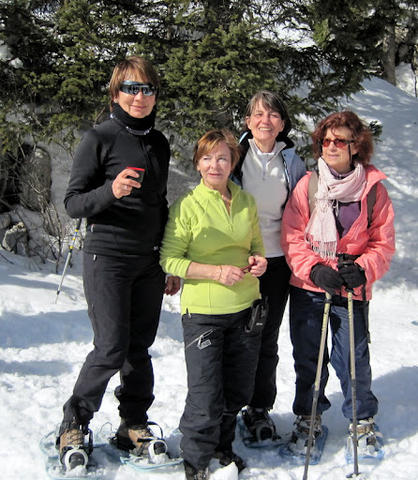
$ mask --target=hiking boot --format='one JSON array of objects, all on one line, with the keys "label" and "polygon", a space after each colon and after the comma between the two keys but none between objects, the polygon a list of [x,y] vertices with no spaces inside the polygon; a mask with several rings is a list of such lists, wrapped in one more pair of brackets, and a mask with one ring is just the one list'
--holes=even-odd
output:
[{"label": "hiking boot", "polygon": [[218,459],[221,466],[226,466],[234,462],[237,467],[239,473],[240,472],[247,467],[243,459],[239,456],[235,454],[232,450],[227,450],[229,451],[216,451],[214,454],[214,458]]},{"label": "hiking boot", "polygon": [[167,453],[167,446],[163,438],[158,437],[153,433],[149,427],[149,425],[157,425],[152,422],[144,425],[133,425],[127,426],[125,421],[123,419],[115,435],[111,441],[117,448],[131,453],[138,456],[143,456],[147,455],[152,463],[159,463],[156,457]]},{"label": "hiking boot", "polygon": [[88,456],[92,450],[92,440],[90,435],[89,446],[85,446],[84,437],[88,432],[87,428],[82,426],[74,418],[70,423],[67,428],[64,429],[57,440],[57,446],[59,449],[59,455],[61,463],[63,464],[66,470],[71,470],[79,466],[87,466],[88,460]]},{"label": "hiking boot", "polygon": [[207,467],[203,469],[197,469],[190,464],[190,463],[185,460],[183,462],[185,472],[185,476],[186,480],[208,480],[209,478],[209,472]]},{"label": "hiking boot", "polygon": [[264,408],[256,408],[249,406],[246,409],[242,410],[242,418],[245,425],[250,433],[256,441],[263,441],[269,439],[275,439],[279,438],[276,433],[276,427],[269,414],[268,409]]},{"label": "hiking boot", "polygon": [[[376,429],[373,417],[371,417],[364,419],[358,421],[357,428],[357,441],[358,449],[361,455],[372,455],[372,456],[382,448],[382,434]],[[349,443],[353,437],[353,424],[350,424],[349,429]]]},{"label": "hiking boot", "polygon": [[[294,423],[295,427],[292,433],[291,438],[288,445],[289,450],[298,455],[306,455],[306,452],[308,444],[310,427],[312,422],[312,417],[309,415],[302,415],[297,417]],[[316,439],[321,435],[322,431],[321,420],[321,416],[317,415],[314,420],[313,427],[313,432],[312,447],[314,447]]]}]

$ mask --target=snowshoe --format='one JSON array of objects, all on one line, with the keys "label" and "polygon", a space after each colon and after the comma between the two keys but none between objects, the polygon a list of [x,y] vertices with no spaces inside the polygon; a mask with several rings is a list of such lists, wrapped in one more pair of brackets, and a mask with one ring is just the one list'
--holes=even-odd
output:
[{"label": "snowshoe", "polygon": [[[136,425],[127,426],[123,419],[116,433],[110,440],[110,444],[116,448],[119,452],[121,462],[138,470],[162,468],[176,465],[182,462],[182,458],[173,458],[169,455],[167,445],[163,438],[163,433],[161,427],[154,422],[149,422],[145,425]],[[159,430],[159,436],[154,434],[150,427],[155,425]]]},{"label": "snowshoe", "polygon": [[274,423],[269,414],[267,409],[263,408],[256,408],[248,406],[241,413],[241,418],[238,422],[244,444],[250,448],[263,448],[276,447],[280,445],[280,437],[276,432],[276,428]]},{"label": "snowshoe", "polygon": [[[358,458],[363,460],[368,459],[374,459],[378,460],[382,459],[384,455],[383,442],[383,436],[374,422],[373,416],[359,421],[357,425],[357,450]],[[349,430],[349,435],[347,439],[346,452],[346,457],[347,463],[353,463],[353,425],[350,423]]]},{"label": "snowshoe", "polygon": [[[311,420],[311,416],[298,416],[294,423],[295,427],[293,431],[290,439],[285,445],[280,448],[279,452],[281,456],[296,464],[305,464],[308,445]],[[325,444],[328,432],[327,427],[321,424],[321,418],[318,414],[314,421],[313,438],[310,454],[310,464],[315,465],[320,461]]]},{"label": "snowshoe", "polygon": [[[83,478],[87,478],[91,480],[102,478],[104,474],[104,467],[100,466],[93,454],[92,439],[92,434],[89,430],[89,437],[88,446],[74,445],[74,448],[61,448],[62,456],[58,450],[60,437],[57,438],[56,431],[51,431],[40,440],[40,448],[44,456],[46,472],[49,477],[54,480],[73,480]],[[70,443],[65,446],[71,447]]]}]

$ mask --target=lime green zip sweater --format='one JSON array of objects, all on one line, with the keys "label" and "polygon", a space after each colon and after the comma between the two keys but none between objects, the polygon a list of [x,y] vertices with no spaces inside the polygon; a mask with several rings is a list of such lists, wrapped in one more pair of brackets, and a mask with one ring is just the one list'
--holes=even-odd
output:
[{"label": "lime green zip sweater", "polygon": [[182,277],[184,282],[181,298],[182,314],[187,310],[191,313],[210,314],[225,314],[238,312],[247,308],[260,296],[258,279],[247,273],[241,281],[229,287],[212,280],[194,280],[185,278],[189,266],[192,261],[204,264],[246,266],[250,255],[257,253],[264,255],[264,247],[260,231],[255,200],[252,196],[229,180],[228,187],[232,195],[229,214],[219,192],[208,188],[201,181],[199,185],[179,199],[170,207],[169,218],[166,228],[161,250],[160,263],[165,272]]}]

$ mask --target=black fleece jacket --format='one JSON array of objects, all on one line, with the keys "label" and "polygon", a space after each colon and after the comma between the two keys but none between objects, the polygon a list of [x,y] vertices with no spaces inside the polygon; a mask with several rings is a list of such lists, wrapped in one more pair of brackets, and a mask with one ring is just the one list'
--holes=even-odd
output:
[{"label": "black fleece jacket", "polygon": [[[68,188],[64,200],[67,213],[74,218],[87,217],[87,231],[84,246],[85,252],[113,256],[136,255],[147,255],[157,250],[161,241],[167,217],[168,210],[166,196],[170,151],[168,142],[162,133],[154,129],[155,111],[149,116],[142,119],[135,119],[122,110],[119,105],[114,105],[111,118],[86,132],[80,143],[75,156]],[[112,182],[120,172],[128,166],[145,168],[145,176],[140,189],[132,189],[131,195],[116,199],[112,191]]]}]

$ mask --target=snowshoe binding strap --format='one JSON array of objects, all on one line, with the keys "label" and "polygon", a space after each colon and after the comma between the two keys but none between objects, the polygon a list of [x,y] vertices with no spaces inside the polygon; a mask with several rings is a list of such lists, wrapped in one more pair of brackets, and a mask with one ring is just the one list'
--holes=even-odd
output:
[{"label": "snowshoe binding strap", "polygon": [[262,408],[256,409],[258,408],[247,407],[247,409],[242,410],[242,418],[248,430],[251,434],[254,440],[258,442],[262,442],[269,439],[274,440],[281,438],[277,435],[275,426],[268,413],[266,409]]},{"label": "snowshoe binding strap", "polygon": [[149,462],[155,464],[159,464],[167,462],[167,454],[168,448],[166,443],[163,439],[155,438],[150,441],[147,447]]},{"label": "snowshoe binding strap", "polygon": [[[60,450],[60,461],[66,470],[71,470],[79,466],[87,466],[89,456],[93,450],[93,434],[91,430],[86,427],[70,429],[61,435],[61,441],[65,442],[64,446]],[[84,438],[87,433],[89,437],[87,446],[84,441]]]},{"label": "snowshoe binding strap", "polygon": [[[375,426],[373,417],[364,420],[360,420],[357,426],[357,444],[360,455],[365,456],[376,456],[381,449],[383,436],[379,430]],[[352,453],[354,437],[353,432],[353,425],[350,423],[349,430],[349,436],[347,442],[347,450],[351,455]]]},{"label": "snowshoe binding strap", "polygon": [[63,454],[61,458],[61,462],[64,466],[67,472],[75,468],[81,466],[86,467],[88,462],[88,456],[84,448],[79,446],[75,447],[67,447]]},{"label": "snowshoe binding strap", "polygon": [[[288,445],[289,446],[289,450],[298,455],[306,455],[308,446],[310,426],[312,420],[310,416],[298,416],[294,422],[295,428],[292,433],[290,441]],[[322,432],[321,421],[321,417],[317,416],[313,421],[314,422],[314,426],[312,442],[312,448],[315,448],[316,439],[320,436]]]},{"label": "snowshoe binding strap", "polygon": [[275,434],[275,429],[270,425],[263,423],[258,424],[260,425],[255,425],[255,430],[254,434],[257,441],[261,442],[268,439],[275,439],[276,435]]}]

